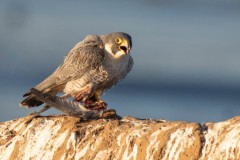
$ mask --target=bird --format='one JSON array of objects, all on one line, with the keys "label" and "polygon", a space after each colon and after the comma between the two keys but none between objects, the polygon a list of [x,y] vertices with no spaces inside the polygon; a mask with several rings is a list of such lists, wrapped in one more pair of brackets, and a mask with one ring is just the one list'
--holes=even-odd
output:
[{"label": "bird", "polygon": [[[92,109],[105,108],[107,104],[101,99],[101,95],[107,90],[116,85],[120,81],[124,79],[132,69],[134,62],[130,52],[132,48],[132,39],[129,34],[122,32],[115,32],[105,35],[88,35],[80,42],[73,47],[65,57],[63,61],[52,74],[34,87],[42,93],[54,96],[62,92],[62,98],[67,98],[72,97],[74,101],[79,102]],[[22,96],[26,98],[19,105],[26,108],[36,107],[42,105],[44,102],[36,98],[30,90]]]}]

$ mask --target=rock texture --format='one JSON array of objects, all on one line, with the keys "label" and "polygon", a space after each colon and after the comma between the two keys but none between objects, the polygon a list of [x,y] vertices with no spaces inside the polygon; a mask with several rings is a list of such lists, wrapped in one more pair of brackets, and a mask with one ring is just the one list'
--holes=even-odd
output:
[{"label": "rock texture", "polygon": [[25,124],[29,117],[22,118],[0,123],[0,160],[16,159],[20,160],[33,159],[51,159],[62,160],[66,159],[107,160],[129,159],[134,160],[155,160],[159,159],[168,160],[193,160],[197,159],[208,160],[215,160],[228,159],[236,160],[240,159],[240,116],[226,121],[217,123],[207,123],[203,125],[196,123],[192,123],[179,121],[175,122],[170,122],[162,120],[142,120],[130,117],[121,118],[102,119],[87,121],[81,121],[79,118],[66,116],[50,116],[46,117],[37,117],[27,124]]}]

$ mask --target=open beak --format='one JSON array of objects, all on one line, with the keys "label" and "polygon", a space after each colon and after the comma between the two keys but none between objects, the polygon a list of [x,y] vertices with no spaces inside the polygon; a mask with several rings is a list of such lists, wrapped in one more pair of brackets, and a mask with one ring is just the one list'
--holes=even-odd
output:
[{"label": "open beak", "polygon": [[125,54],[127,55],[129,53],[130,49],[129,45],[127,41],[128,40],[123,40],[123,42],[121,44],[119,48],[124,51]]}]

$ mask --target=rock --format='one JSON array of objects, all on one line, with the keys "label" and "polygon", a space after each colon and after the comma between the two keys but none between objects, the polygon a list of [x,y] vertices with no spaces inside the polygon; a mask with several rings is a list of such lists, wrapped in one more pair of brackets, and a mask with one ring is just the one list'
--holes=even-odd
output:
[{"label": "rock", "polygon": [[78,117],[62,116],[48,116],[46,117],[37,117],[27,124],[24,123],[30,118],[27,117],[0,123],[0,160],[17,159],[45,159],[88,159],[100,159],[107,160],[112,159],[116,160],[121,159],[125,160],[130,159],[144,160],[159,159],[193,160],[198,159],[204,160],[229,159],[235,160],[240,159],[240,116],[226,121],[217,123],[208,123],[204,124],[184,122],[180,121],[172,122],[161,120],[150,120],[146,119],[142,120],[131,117],[125,117],[120,119],[119,117],[111,117],[111,119],[101,119],[86,121],[82,121]]}]

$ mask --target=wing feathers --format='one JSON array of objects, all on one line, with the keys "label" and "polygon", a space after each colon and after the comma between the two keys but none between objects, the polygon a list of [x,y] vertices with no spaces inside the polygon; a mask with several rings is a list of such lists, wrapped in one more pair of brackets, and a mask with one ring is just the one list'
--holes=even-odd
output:
[{"label": "wing feathers", "polygon": [[98,46],[104,45],[101,43],[103,43],[99,38],[99,37],[94,36],[94,38],[87,36],[84,41],[77,44],[68,54],[65,58],[63,64],[62,64],[55,70],[56,71],[41,83],[35,87],[36,89],[41,90],[42,90],[67,83],[69,80],[73,80],[81,77],[86,73],[95,68],[101,65],[104,59],[104,50],[100,47]]},{"label": "wing feathers", "polygon": [[[83,76],[91,70],[96,68],[98,67],[103,63],[104,57],[103,43],[99,36],[91,35],[86,37],[83,41],[78,43],[74,47],[66,56],[63,63],[47,78],[36,86],[34,88],[45,93],[49,93],[52,95],[54,95],[60,92],[64,89],[65,84],[71,80],[74,80],[79,78]],[[26,107],[30,107],[37,106],[42,104],[42,102],[36,99],[31,93],[32,92],[28,92],[23,96],[27,98],[21,102],[21,105]]]}]

